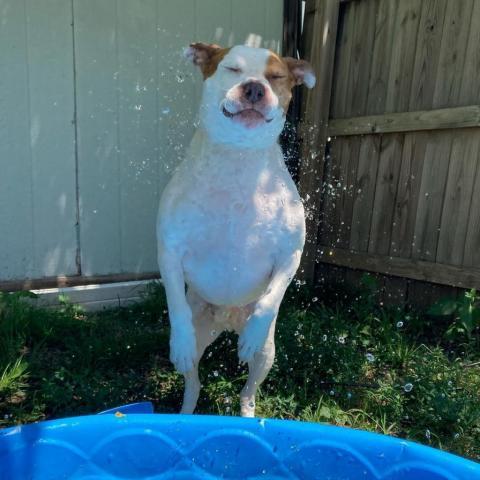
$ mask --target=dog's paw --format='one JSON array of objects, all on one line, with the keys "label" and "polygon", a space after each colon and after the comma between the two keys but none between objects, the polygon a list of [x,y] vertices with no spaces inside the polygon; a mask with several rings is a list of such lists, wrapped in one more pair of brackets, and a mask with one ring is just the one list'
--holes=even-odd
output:
[{"label": "dog's paw", "polygon": [[265,318],[253,316],[248,322],[239,337],[238,348],[238,354],[240,362],[247,363],[253,360],[256,353],[261,351],[265,345],[271,324],[271,320]]},{"label": "dog's paw", "polygon": [[183,327],[178,327],[172,328],[170,342],[170,359],[179,373],[185,374],[192,370],[195,364],[197,355],[196,342],[194,329],[182,326]]}]

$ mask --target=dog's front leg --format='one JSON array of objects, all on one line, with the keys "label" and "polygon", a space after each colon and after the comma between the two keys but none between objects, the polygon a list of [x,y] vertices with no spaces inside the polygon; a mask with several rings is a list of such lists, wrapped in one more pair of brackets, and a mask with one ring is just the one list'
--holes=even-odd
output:
[{"label": "dog's front leg", "polygon": [[178,371],[183,374],[191,371],[197,358],[195,332],[192,320],[192,311],[186,299],[184,275],[181,259],[174,251],[162,250],[159,254],[159,266],[166,294],[171,327],[170,342],[170,360]]},{"label": "dog's front leg", "polygon": [[239,358],[241,362],[251,362],[255,354],[261,351],[266,343],[269,332],[272,325],[277,316],[280,305],[286,290],[297,270],[300,262],[301,254],[301,250],[296,250],[275,267],[267,291],[257,302],[254,307],[253,312],[239,338]]}]

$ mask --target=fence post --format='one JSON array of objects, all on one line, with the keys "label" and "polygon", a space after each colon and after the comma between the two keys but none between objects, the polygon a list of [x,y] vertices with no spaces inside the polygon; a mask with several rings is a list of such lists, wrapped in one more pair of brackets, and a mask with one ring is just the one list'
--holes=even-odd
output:
[{"label": "fence post", "polygon": [[[306,211],[307,237],[299,274],[300,278],[313,284],[315,271],[322,187],[328,124],[337,32],[340,4],[340,0],[307,0],[303,40],[306,59],[311,61],[317,80],[316,86],[305,94],[301,113],[300,136],[301,145],[300,162],[299,188]],[[313,16],[313,21],[307,17]]]}]

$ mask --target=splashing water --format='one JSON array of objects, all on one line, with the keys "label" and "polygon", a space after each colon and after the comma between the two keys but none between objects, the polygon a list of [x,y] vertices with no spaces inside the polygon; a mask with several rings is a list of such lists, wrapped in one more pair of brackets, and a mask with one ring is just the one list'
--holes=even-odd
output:
[{"label": "splashing water", "polygon": [[410,392],[413,390],[413,385],[412,383],[408,383],[406,384],[405,384],[403,388],[405,392],[409,393]]}]

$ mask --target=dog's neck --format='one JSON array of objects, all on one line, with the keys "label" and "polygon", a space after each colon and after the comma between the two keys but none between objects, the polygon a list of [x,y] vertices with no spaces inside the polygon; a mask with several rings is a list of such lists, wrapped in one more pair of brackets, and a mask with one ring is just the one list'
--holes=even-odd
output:
[{"label": "dog's neck", "polygon": [[214,142],[204,129],[199,128],[195,133],[190,146],[190,153],[192,158],[199,167],[218,170],[227,170],[239,168],[244,169],[247,165],[249,170],[258,172],[267,168],[271,165],[284,166],[283,154],[277,141],[267,147],[261,148],[254,148],[240,147],[234,144]]}]

